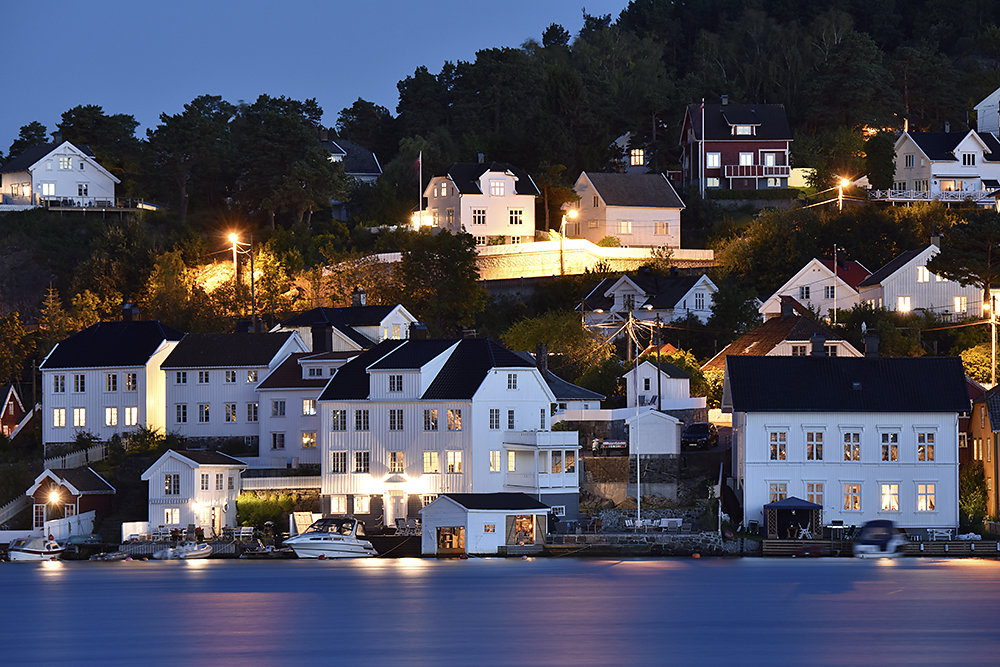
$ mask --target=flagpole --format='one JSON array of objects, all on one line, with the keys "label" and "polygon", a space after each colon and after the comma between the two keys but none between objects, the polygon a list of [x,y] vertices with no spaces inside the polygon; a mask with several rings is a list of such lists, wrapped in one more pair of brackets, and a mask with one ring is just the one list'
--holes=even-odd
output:
[{"label": "flagpole", "polygon": [[705,103],[704,98],[702,98],[700,111],[701,119],[701,136],[699,156],[699,182],[700,194],[703,199],[705,196],[705,163],[704,147],[705,137]]},{"label": "flagpole", "polygon": [[424,221],[423,218],[422,177],[422,149],[418,155],[418,195],[419,217],[420,225],[422,226]]}]

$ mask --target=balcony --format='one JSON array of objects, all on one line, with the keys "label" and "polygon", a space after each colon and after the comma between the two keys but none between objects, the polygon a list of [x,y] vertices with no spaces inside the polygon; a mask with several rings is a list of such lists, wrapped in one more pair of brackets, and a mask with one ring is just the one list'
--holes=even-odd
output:
[{"label": "balcony", "polygon": [[572,472],[561,473],[515,472],[509,472],[505,473],[504,483],[505,489],[513,491],[521,491],[527,489],[540,491],[561,490],[573,491],[577,489],[579,482],[576,470]]},{"label": "balcony", "polygon": [[576,431],[509,431],[504,434],[504,443],[508,445],[516,445],[545,448],[577,448],[579,444],[578,435]]},{"label": "balcony", "polygon": [[790,176],[790,166],[786,165],[725,165],[725,177],[730,178],[786,178]]}]

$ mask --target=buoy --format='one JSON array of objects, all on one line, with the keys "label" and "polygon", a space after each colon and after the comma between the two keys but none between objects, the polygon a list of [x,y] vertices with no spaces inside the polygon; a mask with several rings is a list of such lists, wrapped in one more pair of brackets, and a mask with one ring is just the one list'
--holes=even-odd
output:
[{"label": "buoy", "polygon": [[698,559],[701,557],[700,553],[696,552],[692,554],[692,558],[697,559]]},{"label": "buoy", "polygon": [[462,553],[459,557],[459,558],[464,560],[469,558],[468,554],[464,553]]},{"label": "buoy", "polygon": [[327,558],[325,554],[322,554],[318,556],[318,560],[326,560],[326,558]]}]

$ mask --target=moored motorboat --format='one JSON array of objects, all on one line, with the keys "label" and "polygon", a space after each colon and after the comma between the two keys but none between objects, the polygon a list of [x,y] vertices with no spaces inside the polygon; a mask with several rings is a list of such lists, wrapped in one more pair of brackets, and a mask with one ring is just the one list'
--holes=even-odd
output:
[{"label": "moored motorboat", "polygon": [[88,560],[93,561],[122,561],[131,559],[128,553],[121,551],[117,551],[115,552],[104,552],[92,555]]},{"label": "moored motorboat", "polygon": [[371,543],[365,539],[364,525],[351,517],[341,517],[339,518],[324,518],[316,521],[303,533],[285,540],[284,545],[290,547],[299,558],[309,559],[316,558],[352,558],[371,557],[377,555]]},{"label": "moored motorboat", "polygon": [[864,524],[858,536],[853,542],[853,553],[856,558],[894,558],[902,555],[902,546],[908,542],[892,521],[888,520],[873,520]]},{"label": "moored motorboat", "polygon": [[154,552],[153,558],[157,560],[173,560],[177,559],[188,560],[193,559],[206,558],[212,554],[212,547],[206,543],[185,542],[177,546],[170,547]]},{"label": "moored motorboat", "polygon": [[37,561],[57,560],[65,548],[53,539],[41,537],[27,537],[12,540],[8,547],[8,555],[11,561]]}]

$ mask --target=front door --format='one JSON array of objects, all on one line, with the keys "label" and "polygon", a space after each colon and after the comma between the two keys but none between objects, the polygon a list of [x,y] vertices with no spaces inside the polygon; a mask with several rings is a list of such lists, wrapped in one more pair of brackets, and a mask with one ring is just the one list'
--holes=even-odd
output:
[{"label": "front door", "polygon": [[437,527],[437,551],[438,555],[457,554],[465,553],[465,528],[461,526],[456,526],[452,527]]},{"label": "front door", "polygon": [[388,523],[391,522],[395,523],[397,519],[406,519],[406,497],[404,493],[400,491],[390,491],[390,514]]}]

